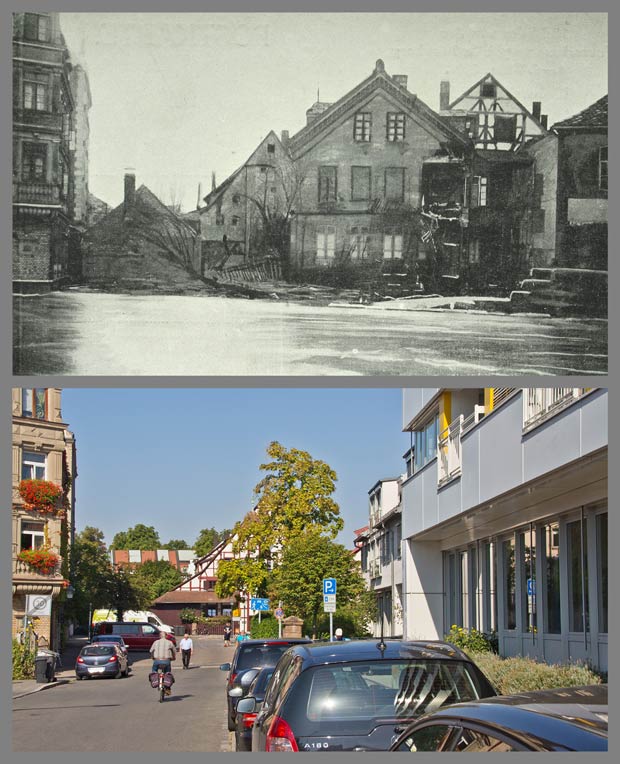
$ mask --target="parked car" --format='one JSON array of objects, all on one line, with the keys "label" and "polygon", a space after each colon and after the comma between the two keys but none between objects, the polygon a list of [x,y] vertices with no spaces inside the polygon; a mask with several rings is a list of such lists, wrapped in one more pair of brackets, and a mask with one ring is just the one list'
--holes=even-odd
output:
[{"label": "parked car", "polygon": [[99,634],[93,636],[91,640],[91,644],[116,644],[127,657],[128,654],[128,647],[121,635],[111,634]]},{"label": "parked car", "polygon": [[421,718],[409,726],[391,746],[390,751],[455,751],[459,752],[506,751],[602,751],[608,748],[608,694],[606,684],[529,692],[515,695],[503,696],[449,706]]},{"label": "parked car", "polygon": [[127,657],[116,644],[93,644],[83,647],[76,661],[75,670],[77,679],[91,678],[95,676],[110,676],[116,678],[129,675],[128,662]]},{"label": "parked car", "polygon": [[[252,730],[252,751],[316,751],[387,750],[396,737],[412,719],[446,704],[494,696],[496,691],[480,670],[465,653],[448,643],[434,642],[358,640],[354,641],[293,646],[283,655],[275,669]],[[253,699],[249,697],[238,701],[238,713],[251,713],[256,707]]]},{"label": "parked car", "polygon": [[303,638],[277,638],[272,639],[247,639],[238,643],[231,663],[220,664],[220,669],[228,672],[226,687],[226,695],[228,710],[228,731],[234,731],[236,727],[235,715],[236,711],[236,705],[240,697],[246,694],[248,687],[243,687],[240,694],[231,696],[229,692],[233,687],[238,675],[244,670],[276,665],[282,654],[291,646],[311,642],[311,640]]},{"label": "parked car", "polygon": [[274,667],[266,667],[259,670],[249,686],[246,697],[250,697],[254,699],[255,703],[254,711],[247,713],[236,712],[236,721],[235,738],[237,751],[251,751],[252,728],[258,712],[262,704],[268,683],[274,671]]},{"label": "parked car", "polygon": [[[96,635],[121,635],[129,650],[144,651],[148,652],[152,644],[160,637],[160,631],[158,627],[146,622],[101,622],[97,624]],[[165,633],[166,638],[173,642],[176,648],[176,639],[173,634]]]}]

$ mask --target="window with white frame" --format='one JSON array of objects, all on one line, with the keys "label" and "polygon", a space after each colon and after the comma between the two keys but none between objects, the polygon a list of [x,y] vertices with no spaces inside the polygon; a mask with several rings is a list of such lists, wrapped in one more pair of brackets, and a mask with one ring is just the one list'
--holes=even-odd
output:
[{"label": "window with white frame", "polygon": [[360,142],[369,142],[371,139],[371,112],[359,112],[355,115],[354,122],[354,140]]},{"label": "window with white frame", "polygon": [[22,465],[21,476],[23,480],[36,479],[45,479],[46,475],[46,455],[42,453],[22,451]]},{"label": "window with white frame", "polygon": [[487,206],[487,196],[488,180],[486,176],[475,176],[472,178],[471,193],[471,207],[483,207]]},{"label": "window with white frame", "polygon": [[604,146],[599,149],[598,173],[599,185],[599,189],[607,191],[608,189],[608,146]]},{"label": "window with white frame", "polygon": [[390,259],[402,259],[403,249],[403,238],[402,234],[396,233],[394,234],[384,234],[383,258],[387,260]]},{"label": "window with white frame", "polygon": [[335,228],[327,225],[326,227],[318,231],[316,241],[317,246],[316,253],[317,260],[325,262],[333,260],[335,256]]},{"label": "window with white frame", "polygon": [[387,113],[386,134],[387,142],[392,142],[403,141],[405,137],[405,113],[389,112]]},{"label": "window with white frame", "polygon": [[45,545],[45,523],[32,521],[23,520],[21,524],[20,545],[20,550],[39,549]]},{"label": "window with white frame", "polygon": [[40,111],[47,111],[48,95],[48,89],[46,84],[26,81],[24,85],[23,105],[24,109]]}]

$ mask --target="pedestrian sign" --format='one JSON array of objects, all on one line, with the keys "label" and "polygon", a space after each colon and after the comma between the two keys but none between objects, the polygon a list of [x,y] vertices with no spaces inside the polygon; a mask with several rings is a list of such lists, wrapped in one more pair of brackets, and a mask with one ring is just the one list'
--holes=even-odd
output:
[{"label": "pedestrian sign", "polygon": [[265,598],[250,598],[250,609],[257,611],[269,611],[269,600]]},{"label": "pedestrian sign", "polygon": [[324,578],[323,581],[323,594],[328,595],[330,594],[335,595],[337,590],[336,578]]},{"label": "pedestrian sign", "polygon": [[284,615],[284,612],[282,608],[277,608],[274,614],[277,619],[282,619]]}]

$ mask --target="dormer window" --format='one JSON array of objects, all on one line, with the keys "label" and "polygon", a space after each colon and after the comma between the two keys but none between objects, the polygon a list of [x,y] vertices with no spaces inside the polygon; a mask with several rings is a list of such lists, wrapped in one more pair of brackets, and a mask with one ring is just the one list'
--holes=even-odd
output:
[{"label": "dormer window", "polygon": [[355,115],[354,122],[354,140],[358,142],[370,142],[371,138],[371,112],[359,112]]}]

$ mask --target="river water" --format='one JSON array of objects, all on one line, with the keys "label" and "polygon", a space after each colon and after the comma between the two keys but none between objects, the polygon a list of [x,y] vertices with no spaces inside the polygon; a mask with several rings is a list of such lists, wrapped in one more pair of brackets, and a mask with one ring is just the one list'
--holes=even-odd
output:
[{"label": "river water", "polygon": [[506,316],[465,311],[397,311],[369,308],[321,307],[296,303],[203,296],[138,296],[68,291],[33,297],[14,298],[14,373],[18,375],[62,374],[73,375],[198,375],[202,376],[359,375],[603,374],[607,372],[607,321],[592,319],[560,319],[537,316]]}]

